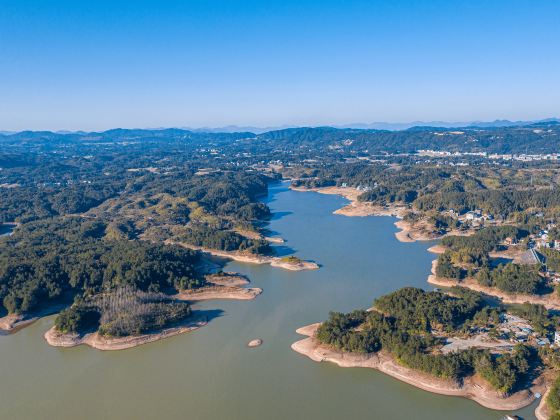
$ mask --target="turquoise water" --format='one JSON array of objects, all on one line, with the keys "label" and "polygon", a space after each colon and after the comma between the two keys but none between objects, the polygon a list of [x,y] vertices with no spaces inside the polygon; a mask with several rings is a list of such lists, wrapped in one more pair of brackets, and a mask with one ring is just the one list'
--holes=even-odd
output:
[{"label": "turquoise water", "polygon": [[[216,301],[195,305],[198,309],[224,311],[206,327],[197,331],[121,352],[103,352],[85,347],[69,349],[51,348],[41,336],[52,324],[52,317],[44,319],[13,335],[0,337],[0,419],[291,419],[450,419],[499,419],[504,413],[485,409],[469,400],[429,394],[370,369],[347,369],[324,363],[317,363],[292,351],[289,346],[300,337],[294,331],[301,326],[324,320],[330,310],[344,311],[369,307],[375,297],[403,286],[428,287],[426,281],[433,255],[427,252],[430,243],[399,243],[394,236],[394,219],[387,217],[350,218],[331,214],[347,202],[342,197],[290,191],[284,182],[271,187],[267,202],[275,214],[269,229],[287,240],[286,246],[293,248],[300,257],[317,261],[322,267],[318,271],[290,272],[266,266],[229,263],[225,269],[244,273],[250,277],[254,286],[264,288],[264,293],[253,301]],[[247,349],[246,343],[255,337],[264,339],[262,347]],[[534,406],[516,413],[525,418],[533,418]]]}]

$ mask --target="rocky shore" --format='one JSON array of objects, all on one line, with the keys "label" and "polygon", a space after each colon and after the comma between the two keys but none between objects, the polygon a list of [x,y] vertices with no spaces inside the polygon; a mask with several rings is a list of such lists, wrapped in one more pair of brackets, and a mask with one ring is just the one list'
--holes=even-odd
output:
[{"label": "rocky shore", "polygon": [[545,295],[516,294],[504,292],[494,287],[488,287],[480,285],[474,278],[467,278],[459,281],[454,279],[444,278],[436,276],[437,260],[433,260],[432,265],[431,274],[428,278],[427,282],[435,286],[442,287],[449,287],[456,286],[465,288],[498,298],[504,303],[517,304],[521,304],[526,302],[545,306],[547,309],[560,310],[560,299],[557,294],[553,292]]},{"label": "rocky shore", "polygon": [[537,379],[531,387],[514,393],[508,396],[504,396],[490,387],[482,378],[472,377],[466,378],[461,384],[455,381],[442,379],[411,369],[399,364],[391,355],[383,351],[372,354],[364,354],[346,353],[335,350],[318,342],[313,336],[321,323],[317,323],[300,328],[296,332],[307,337],[292,344],[293,350],[317,362],[329,362],[334,363],[341,367],[362,367],[375,369],[418,388],[438,394],[468,398],[487,408],[498,410],[517,410],[531,404],[535,399],[535,393],[544,391],[546,386],[542,378]]}]

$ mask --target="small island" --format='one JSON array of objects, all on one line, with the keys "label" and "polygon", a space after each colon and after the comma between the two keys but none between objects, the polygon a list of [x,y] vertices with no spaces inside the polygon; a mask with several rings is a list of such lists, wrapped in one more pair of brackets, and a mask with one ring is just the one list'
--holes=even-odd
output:
[{"label": "small island", "polygon": [[246,345],[250,348],[253,348],[258,347],[262,345],[263,341],[262,339],[253,339]]},{"label": "small island", "polygon": [[[419,388],[438,394],[460,396],[472,399],[485,407],[501,410],[514,410],[529,405],[539,393],[544,393],[550,380],[553,362],[549,359],[552,352],[549,345],[541,345],[542,340],[554,331],[556,320],[551,314],[530,305],[520,308],[489,305],[480,294],[462,288],[452,288],[448,294],[437,291],[428,292],[415,288],[403,288],[375,300],[373,308],[367,311],[357,310],[347,314],[331,313],[327,321],[301,328],[297,332],[308,337],[293,344],[292,349],[316,361],[329,361],[344,367],[366,367],[376,369]],[[522,341],[513,333],[530,331]]]}]

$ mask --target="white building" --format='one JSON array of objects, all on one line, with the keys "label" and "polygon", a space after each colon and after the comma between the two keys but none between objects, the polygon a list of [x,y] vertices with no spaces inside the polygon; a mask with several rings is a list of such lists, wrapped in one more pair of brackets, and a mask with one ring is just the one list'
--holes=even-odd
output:
[{"label": "white building", "polygon": [[555,331],[554,338],[554,343],[556,346],[560,346],[560,333],[559,331]]}]

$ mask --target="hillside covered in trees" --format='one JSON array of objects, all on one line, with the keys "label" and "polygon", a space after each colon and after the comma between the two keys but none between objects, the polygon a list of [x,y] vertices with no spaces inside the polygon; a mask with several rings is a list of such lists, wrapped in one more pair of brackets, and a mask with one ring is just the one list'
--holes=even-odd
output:
[{"label": "hillside covered in trees", "polygon": [[[199,253],[167,244],[179,243],[207,249],[252,254],[271,254],[273,250],[267,241],[264,223],[272,214],[261,198],[267,194],[269,183],[284,177],[294,179],[293,184],[307,187],[342,186],[360,191],[359,201],[382,206],[402,206],[408,210],[404,221],[425,224],[438,235],[454,230],[482,229],[480,235],[443,242],[450,250],[442,256],[438,270],[456,279],[476,273],[482,282],[505,289],[531,291],[540,288],[539,277],[525,268],[491,266],[488,255],[505,236],[520,239],[556,220],[560,210],[554,159],[535,166],[530,162],[487,158],[491,154],[552,153],[559,126],[553,122],[511,127],[469,127],[456,130],[432,127],[395,131],[321,128],[298,128],[261,133],[208,133],[177,129],[155,130],[134,130],[120,129],[91,133],[24,132],[0,135],[0,223],[19,223],[12,236],[0,238],[0,309],[7,313],[28,313],[59,300],[78,299],[70,319],[84,310],[87,319],[92,298],[130,286],[139,293],[169,293],[205,285],[198,263]],[[464,218],[465,212],[477,210],[492,217],[496,224],[517,225],[504,230],[486,228],[487,221],[476,226]],[[443,151],[449,155],[425,156],[424,150]],[[519,279],[513,288],[511,278]]]},{"label": "hillside covered in trees", "polygon": [[[97,135],[61,135],[50,133],[24,133],[0,136],[3,150],[0,154],[0,221],[18,224],[11,235],[0,236],[0,315],[37,313],[54,305],[75,303],[57,317],[56,324],[61,331],[76,332],[96,326],[101,333],[111,336],[133,335],[159,328],[191,315],[189,304],[171,299],[175,293],[205,286],[205,270],[200,253],[169,243],[176,240],[195,245],[223,250],[256,253],[270,253],[269,243],[261,239],[260,226],[270,215],[270,209],[259,200],[267,194],[268,186],[278,176],[233,167],[217,168],[213,161],[213,146],[227,144],[246,136],[239,134],[186,134],[180,130],[146,132],[142,131],[115,130]],[[123,296],[124,289],[129,299],[113,299],[114,305],[104,304],[112,296]]]},{"label": "hillside covered in trees", "polygon": [[449,353],[442,353],[438,350],[443,345],[445,335],[456,335],[460,330],[467,331],[473,325],[492,325],[499,317],[488,316],[488,311],[497,311],[487,307],[479,296],[473,292],[456,290],[457,296],[452,296],[438,292],[426,292],[420,289],[404,288],[379,298],[374,303],[374,309],[368,312],[360,310],[346,314],[340,313],[331,313],[328,320],[321,324],[315,336],[322,343],[346,352],[373,353],[380,351],[388,352],[403,365],[438,377],[460,381],[477,373],[497,390],[506,394],[513,392],[519,388],[529,372],[534,358],[538,357],[534,348],[521,344],[517,345],[509,352],[494,353],[489,350],[473,348]]}]

